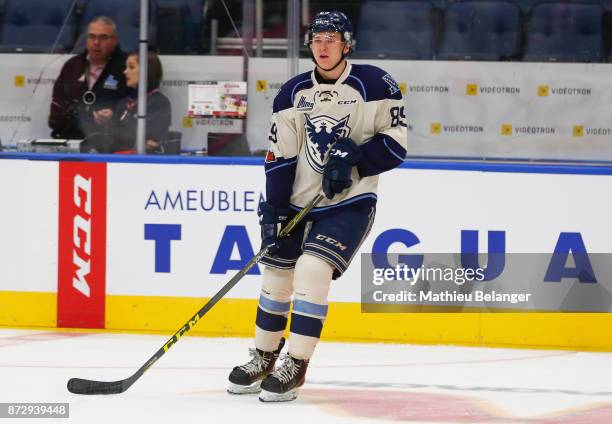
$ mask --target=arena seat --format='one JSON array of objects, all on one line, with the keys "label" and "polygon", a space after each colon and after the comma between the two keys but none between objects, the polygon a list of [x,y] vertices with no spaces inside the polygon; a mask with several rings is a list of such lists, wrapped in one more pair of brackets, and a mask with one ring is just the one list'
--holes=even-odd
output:
[{"label": "arena seat", "polygon": [[533,8],[527,31],[527,40],[524,57],[524,61],[552,61],[575,62],[601,62],[603,57],[603,19],[604,11],[601,5],[593,3],[569,3],[555,2],[537,4]]},{"label": "arena seat", "polygon": [[50,52],[57,40],[54,50],[56,52],[69,52],[74,43],[76,34],[76,15],[73,9],[73,0],[55,0],[51,1],[29,0],[4,0],[4,12],[2,16],[2,27],[0,31],[0,49],[5,52],[10,51],[39,52]]},{"label": "arena seat", "polygon": [[355,57],[410,59],[417,59],[426,60],[433,58],[433,52],[435,28],[432,4],[428,1],[382,1],[370,0],[362,4],[356,36],[356,48]]},{"label": "arena seat", "polygon": [[158,23],[157,27],[158,33],[158,46],[161,53],[172,54],[191,52],[196,52],[200,50],[201,46],[203,25],[204,17],[203,13],[205,4],[203,0],[157,0],[158,4]]},{"label": "arena seat", "polygon": [[192,38],[198,47],[201,42],[203,27],[205,20],[206,16],[207,4],[205,0],[182,0],[186,2],[190,12],[189,19],[191,24],[191,28]]},{"label": "arena seat", "polygon": [[462,1],[449,4],[444,13],[441,41],[439,51],[437,55],[437,59],[484,60],[496,60],[513,59],[518,57],[520,49],[521,19],[520,9],[515,3],[504,1]]}]

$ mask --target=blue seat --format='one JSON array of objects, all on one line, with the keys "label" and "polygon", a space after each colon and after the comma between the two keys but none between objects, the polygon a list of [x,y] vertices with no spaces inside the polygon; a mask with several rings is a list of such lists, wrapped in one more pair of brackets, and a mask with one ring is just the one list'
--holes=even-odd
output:
[{"label": "blue seat", "polygon": [[599,4],[590,3],[566,3],[556,2],[538,4],[533,7],[532,14],[528,24],[527,39],[524,58],[525,61],[552,61],[575,62],[601,62],[603,57],[603,30],[602,26],[604,10]]},{"label": "blue seat", "polygon": [[575,3],[598,4],[602,6],[605,11],[612,10],[612,0],[556,0],[513,0],[519,5],[524,12],[530,13],[533,8],[537,5],[545,2],[552,1],[568,3]]},{"label": "blue seat", "polygon": [[[69,52],[75,41],[76,29],[76,15],[72,9],[73,0],[55,0],[51,1],[29,0],[4,0],[4,13],[2,19],[2,28],[0,32],[0,44],[3,51],[50,52],[57,40],[54,50],[56,52]],[[63,27],[65,21],[67,26]]]},{"label": "blue seat", "polygon": [[504,1],[491,1],[487,2],[477,1],[464,1],[455,3],[449,4],[445,11],[442,37],[437,58],[442,59],[487,60],[501,60],[519,57],[521,26],[521,17],[520,8],[515,3]]},{"label": "blue seat", "polygon": [[380,1],[370,0],[362,4],[356,35],[356,48],[355,57],[413,59],[430,60],[433,56],[434,36],[435,30],[432,4],[428,1]]},{"label": "blue seat", "polygon": [[191,31],[194,42],[199,46],[200,42],[201,44],[203,26],[206,16],[205,16],[207,8],[205,6],[206,4],[204,0],[185,0],[190,11]]},{"label": "blue seat", "polygon": [[204,0],[157,0],[158,4],[158,47],[162,53],[181,53],[197,51],[201,48],[204,14]]},{"label": "blue seat", "polygon": [[[81,33],[83,37],[86,32],[88,23],[96,16],[106,16],[112,18],[116,23],[121,46],[124,51],[137,51],[139,43],[140,19],[140,0],[87,0],[84,6],[81,28]],[[157,4],[156,0],[149,0],[149,31],[148,36],[150,45],[156,45],[157,29]]]}]

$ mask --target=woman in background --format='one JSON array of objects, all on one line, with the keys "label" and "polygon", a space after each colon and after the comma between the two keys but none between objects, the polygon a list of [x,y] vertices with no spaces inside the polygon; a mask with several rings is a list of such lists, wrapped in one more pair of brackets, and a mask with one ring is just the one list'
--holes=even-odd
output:
[{"label": "woman in background", "polygon": [[[91,143],[96,151],[102,153],[112,153],[124,151],[132,151],[136,149],[137,118],[138,103],[139,65],[139,57],[137,53],[128,54],[124,74],[126,78],[126,84],[130,91],[129,95],[118,104],[116,110],[104,109],[98,112],[99,116],[107,122],[108,128],[106,143]],[[149,51],[148,56],[147,81],[147,110],[145,144],[147,153],[163,153],[162,144],[168,133],[171,122],[171,105],[167,97],[160,92],[159,88],[163,73],[162,67],[158,54]]]}]

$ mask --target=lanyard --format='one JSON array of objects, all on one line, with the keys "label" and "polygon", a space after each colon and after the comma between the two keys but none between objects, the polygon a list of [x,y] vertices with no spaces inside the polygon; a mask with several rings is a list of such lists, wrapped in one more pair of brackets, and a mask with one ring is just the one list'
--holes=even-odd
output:
[{"label": "lanyard", "polygon": [[82,96],[82,102],[86,105],[86,109],[89,113],[90,106],[96,102],[96,95],[93,91],[89,89],[90,83],[89,85],[90,79],[90,64],[88,60],[85,71],[85,83],[87,89]]}]

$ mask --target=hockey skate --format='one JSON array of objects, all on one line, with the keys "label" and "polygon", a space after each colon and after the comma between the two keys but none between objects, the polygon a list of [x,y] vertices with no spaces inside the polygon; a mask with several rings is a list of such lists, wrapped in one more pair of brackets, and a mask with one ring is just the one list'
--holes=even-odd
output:
[{"label": "hockey skate", "polygon": [[257,349],[249,348],[249,353],[252,358],[249,362],[243,365],[234,367],[229,376],[230,385],[227,390],[229,394],[242,394],[259,393],[261,381],[269,375],[273,370],[277,359],[285,343],[285,339],[281,338],[278,349],[272,352],[267,352]]},{"label": "hockey skate", "polygon": [[263,402],[278,402],[291,401],[297,398],[297,389],[303,385],[305,380],[305,376],[309,361],[297,359],[288,354],[283,357],[284,360],[280,367],[278,368],[261,382],[261,392],[258,399]]}]

